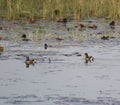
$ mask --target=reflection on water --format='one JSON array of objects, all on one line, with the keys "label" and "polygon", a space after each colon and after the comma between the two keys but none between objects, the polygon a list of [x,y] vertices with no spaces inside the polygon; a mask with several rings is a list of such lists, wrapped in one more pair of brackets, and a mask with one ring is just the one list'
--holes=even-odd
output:
[{"label": "reflection on water", "polygon": [[97,97],[97,99],[95,100],[89,100],[85,98],[71,97],[63,97],[58,95],[56,96],[57,95],[53,96],[45,96],[43,100],[41,97],[36,96],[32,94],[29,95],[21,96],[5,97],[0,97],[0,99],[4,100],[8,100],[4,103],[7,104],[16,104],[14,105],[19,104],[24,105],[24,104],[28,105],[29,104],[33,105],[34,104],[38,105],[40,104],[45,105],[43,104],[47,105],[46,104],[48,105],[51,104],[51,100],[53,102],[52,105],[70,105],[68,104],[73,105],[120,105],[120,101],[118,101],[114,98],[110,97]]},{"label": "reflection on water", "polygon": [[[7,40],[8,45],[6,45],[5,51],[1,53],[0,58],[0,105],[120,105],[120,75],[119,77],[120,72],[119,67],[120,69],[120,63],[119,65],[120,57],[119,53],[120,49],[120,43],[119,39],[102,40],[96,36],[96,40],[93,39],[93,36],[84,40],[78,41],[77,39],[70,41],[66,40],[62,40],[62,42],[58,42],[52,39],[46,42],[49,44],[45,50],[44,47],[44,43],[31,40],[28,42],[20,42],[13,44],[14,42]],[[95,57],[94,62],[85,64],[84,53],[87,52]],[[36,59],[36,63],[34,66],[30,64],[26,66],[25,59],[26,61],[26,56]],[[3,40],[2,44],[5,45],[6,40]],[[76,55],[79,54],[80,56]]]}]

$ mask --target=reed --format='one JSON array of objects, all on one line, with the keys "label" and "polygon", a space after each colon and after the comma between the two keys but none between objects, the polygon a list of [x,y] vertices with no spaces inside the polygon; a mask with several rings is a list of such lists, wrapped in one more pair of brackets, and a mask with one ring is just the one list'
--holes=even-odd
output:
[{"label": "reed", "polygon": [[106,17],[112,19],[119,19],[120,17],[120,0],[0,0],[0,18],[4,18],[9,20],[14,19],[25,19],[30,18],[35,19],[46,18],[53,19],[53,20],[57,18],[64,17],[76,19],[80,19],[92,17],[97,17],[102,18]]}]

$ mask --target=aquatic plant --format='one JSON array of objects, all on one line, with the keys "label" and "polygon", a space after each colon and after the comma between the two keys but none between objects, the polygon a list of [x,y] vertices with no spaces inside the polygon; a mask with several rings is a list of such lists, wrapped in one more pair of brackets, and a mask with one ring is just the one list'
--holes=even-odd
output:
[{"label": "aquatic plant", "polygon": [[9,20],[12,19],[26,19],[30,18],[31,19],[48,18],[53,19],[53,20],[57,18],[64,17],[71,19],[79,19],[93,17],[105,17],[113,19],[119,19],[120,15],[120,0],[61,0],[63,1],[59,0],[0,0],[0,14],[1,18],[4,18]]}]

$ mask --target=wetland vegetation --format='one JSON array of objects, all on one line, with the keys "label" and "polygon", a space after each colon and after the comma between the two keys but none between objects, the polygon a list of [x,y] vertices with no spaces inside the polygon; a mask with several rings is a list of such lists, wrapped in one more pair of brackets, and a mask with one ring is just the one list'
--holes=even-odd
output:
[{"label": "wetland vegetation", "polygon": [[71,19],[76,19],[78,20],[87,18],[92,17],[104,18],[115,19],[119,19],[120,17],[120,1],[118,0],[61,0],[63,1],[59,0],[0,0],[0,17],[8,20],[19,19],[24,19],[28,18],[37,19],[43,18],[46,19],[50,18],[49,19],[53,20],[60,17],[65,17]]},{"label": "wetland vegetation", "polygon": [[120,23],[119,19],[120,15],[120,0],[0,0],[0,68],[0,105],[120,105],[120,69],[120,63],[119,65],[120,57]]}]

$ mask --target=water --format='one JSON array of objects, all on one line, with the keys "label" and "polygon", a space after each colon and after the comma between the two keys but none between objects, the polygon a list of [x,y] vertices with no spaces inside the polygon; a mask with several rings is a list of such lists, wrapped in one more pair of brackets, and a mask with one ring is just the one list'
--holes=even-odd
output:
[{"label": "water", "polygon": [[[98,39],[95,41],[91,39],[86,40],[81,42],[76,41],[70,42],[63,41],[62,43],[56,42],[50,42],[53,46],[48,48],[47,50],[43,50],[43,45],[38,42],[31,41],[29,42],[21,42],[16,43],[12,41],[7,40],[8,46],[6,44],[6,40],[2,41],[2,44],[7,46],[5,50],[0,56],[0,105],[120,105],[120,75],[119,77],[120,71],[120,63],[119,65],[120,57],[120,43],[119,39],[115,38],[110,40],[105,40]],[[25,61],[25,56],[29,56],[33,58],[37,59],[37,63],[34,66],[30,64],[29,68],[26,68]],[[95,58],[94,62],[86,64],[84,62],[84,53],[87,52]],[[78,56],[74,53],[78,52],[83,56]],[[71,56],[65,56],[65,54],[71,54]],[[51,57],[51,63],[47,60]],[[44,61],[41,60],[43,57]]]}]

